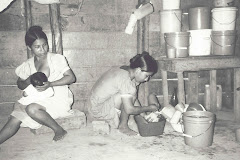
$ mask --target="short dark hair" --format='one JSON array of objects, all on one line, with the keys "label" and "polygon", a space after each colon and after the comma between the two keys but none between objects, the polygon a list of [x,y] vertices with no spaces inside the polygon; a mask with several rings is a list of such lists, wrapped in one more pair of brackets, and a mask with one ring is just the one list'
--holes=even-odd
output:
[{"label": "short dark hair", "polygon": [[158,67],[157,62],[152,56],[150,56],[148,52],[144,51],[143,50],[142,54],[138,54],[132,58],[130,60],[130,68],[132,68],[132,69],[140,67],[142,71],[151,72],[156,73],[158,71]]},{"label": "short dark hair", "polygon": [[43,73],[41,72],[37,72],[33,74],[32,74],[30,78],[30,80],[31,84],[35,87],[38,86],[42,86],[43,84],[43,82],[47,82],[48,80],[47,76]]},{"label": "short dark hair", "polygon": [[46,35],[42,30],[42,27],[38,26],[31,26],[28,30],[25,36],[25,44],[30,47],[31,47],[34,42],[36,39],[40,39],[42,38],[46,40],[47,43],[48,41],[48,39]]}]

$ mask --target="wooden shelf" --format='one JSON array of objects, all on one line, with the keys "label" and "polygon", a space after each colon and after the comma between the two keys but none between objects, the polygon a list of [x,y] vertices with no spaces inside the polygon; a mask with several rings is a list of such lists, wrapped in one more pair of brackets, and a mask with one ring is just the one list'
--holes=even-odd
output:
[{"label": "wooden shelf", "polygon": [[216,101],[217,103],[216,89],[216,70],[221,69],[234,69],[234,112],[235,120],[240,122],[240,91],[235,90],[240,86],[240,57],[236,56],[203,56],[201,57],[197,57],[175,58],[161,58],[157,59],[158,63],[160,72],[161,70],[162,78],[163,93],[164,101],[164,106],[168,104],[169,100],[168,99],[168,89],[167,72],[172,72],[177,73],[178,81],[178,101],[186,104],[185,96],[184,81],[183,76],[183,72],[192,71],[188,74],[189,78],[189,82],[190,88],[189,92],[190,102],[198,102],[198,96],[195,94],[198,94],[198,77],[195,72],[203,70],[210,70],[210,96],[211,94],[210,104],[211,108],[209,109],[213,112],[217,112]]},{"label": "wooden shelf", "polygon": [[164,58],[158,59],[159,65],[159,69],[171,72],[176,72],[193,71],[208,70],[219,69],[238,68],[240,67],[240,57],[234,56],[206,56],[204,57],[196,57],[178,58],[174,58],[172,59],[168,58]]}]

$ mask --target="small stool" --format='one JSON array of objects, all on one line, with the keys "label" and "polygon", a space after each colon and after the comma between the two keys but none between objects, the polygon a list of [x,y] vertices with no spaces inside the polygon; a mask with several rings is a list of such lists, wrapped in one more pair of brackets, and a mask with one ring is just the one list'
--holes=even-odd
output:
[{"label": "small stool", "polygon": [[[76,109],[73,109],[74,113],[73,115],[66,117],[58,119],[56,119],[56,122],[62,127],[66,130],[74,129],[78,129],[82,127],[85,127],[86,125],[86,117],[84,113]],[[37,129],[30,129],[30,131],[36,135],[41,134],[52,132],[52,130],[50,128],[43,125],[41,128]]]}]

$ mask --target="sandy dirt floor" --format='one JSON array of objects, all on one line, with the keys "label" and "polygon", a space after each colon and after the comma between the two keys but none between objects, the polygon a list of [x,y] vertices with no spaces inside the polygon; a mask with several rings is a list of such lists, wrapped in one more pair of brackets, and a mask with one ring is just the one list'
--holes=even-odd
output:
[{"label": "sandy dirt floor", "polygon": [[233,114],[230,112],[221,112],[217,114],[217,121],[215,125],[214,139],[212,146],[201,148],[194,148],[185,144],[184,139],[179,133],[174,131],[171,126],[167,123],[166,124],[163,135],[151,137],[146,137],[136,136],[130,137],[118,132],[118,130],[112,130],[109,135],[104,135],[93,132],[92,127],[90,126],[75,130],[68,130],[68,134],[61,142],[52,142],[53,133],[49,133],[37,135],[32,134],[28,128],[21,128],[19,132],[13,137],[0,146],[0,159],[3,160],[149,160],[210,160],[239,160],[240,156],[240,143],[237,143],[235,139],[235,129],[240,128],[240,124],[232,121]]}]

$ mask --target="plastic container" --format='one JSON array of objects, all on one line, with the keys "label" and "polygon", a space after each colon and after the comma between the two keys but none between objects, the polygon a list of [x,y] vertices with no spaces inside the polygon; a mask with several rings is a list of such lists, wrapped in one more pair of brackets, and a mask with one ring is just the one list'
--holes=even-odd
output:
[{"label": "plastic container", "polygon": [[146,137],[151,136],[155,136],[162,135],[164,130],[166,120],[162,118],[158,121],[160,122],[147,122],[141,115],[137,115],[135,116],[134,117],[134,118],[137,124],[138,130],[141,136]]},{"label": "plastic container", "polygon": [[175,111],[177,112],[175,112],[170,120],[170,124],[171,123],[177,124],[180,120],[180,119],[182,116],[182,112],[178,110]]},{"label": "plastic container", "polygon": [[181,0],[162,0],[162,2],[163,10],[178,9],[180,9]]},{"label": "plastic container", "polygon": [[176,32],[180,32],[181,30],[181,24],[182,14],[182,10],[177,9],[175,10],[166,10],[160,11],[160,32],[163,33]]},{"label": "plastic container", "polygon": [[213,3],[214,7],[229,7],[233,6],[233,4],[234,0],[214,0]]},{"label": "plastic container", "polygon": [[173,106],[169,104],[170,105],[165,106],[161,111],[161,114],[168,120],[166,121],[170,121],[170,120],[173,116],[176,111],[175,107],[173,107]]},{"label": "plastic container", "polygon": [[208,7],[198,7],[194,8],[190,8],[189,11],[189,30],[207,29],[210,29],[210,8]]},{"label": "plastic container", "polygon": [[211,146],[213,142],[214,130],[215,125],[216,115],[210,112],[206,111],[189,111],[183,113],[184,134],[184,140],[185,144],[194,147],[204,147]]},{"label": "plastic container", "polygon": [[189,53],[189,46],[190,32],[172,32],[170,33],[165,33],[164,36],[166,48],[166,52],[168,52],[168,50],[173,48],[174,49],[176,50],[176,58],[188,57]]},{"label": "plastic container", "polygon": [[215,8],[211,10],[212,14],[212,27],[213,31],[231,30],[235,30],[237,17],[237,13],[238,9],[235,7],[224,7],[220,8]]},{"label": "plastic container", "polygon": [[211,29],[202,29],[200,30],[189,30],[191,36],[190,37],[189,56],[207,56],[211,54],[211,44],[212,40],[211,39]]},{"label": "plastic container", "polygon": [[213,55],[234,55],[235,51],[235,48],[237,36],[237,31],[235,30],[227,30],[225,31],[212,31],[211,39],[212,41],[211,46],[212,44],[212,51],[211,51]]},{"label": "plastic container", "polygon": [[138,8],[132,13],[128,22],[128,24],[125,30],[125,33],[130,34],[132,34],[134,30],[135,26],[137,22],[137,20],[139,20],[148,15],[154,12],[154,8],[152,4],[151,3],[147,3],[143,5],[138,6],[140,7]]}]

